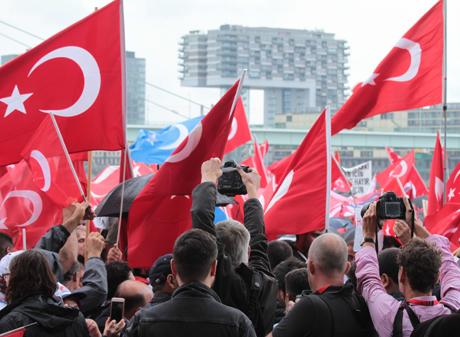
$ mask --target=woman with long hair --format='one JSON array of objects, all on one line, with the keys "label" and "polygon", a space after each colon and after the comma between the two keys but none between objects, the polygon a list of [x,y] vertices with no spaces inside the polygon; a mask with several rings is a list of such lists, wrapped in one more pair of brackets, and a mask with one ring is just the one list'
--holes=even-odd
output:
[{"label": "woman with long hair", "polygon": [[56,279],[52,272],[48,263],[43,254],[35,250],[28,250],[13,258],[10,265],[10,274],[2,275],[7,284],[6,293],[7,307],[0,311],[0,334],[23,326],[27,326],[25,337],[89,337],[88,329],[84,318],[78,309],[63,307],[62,302],[53,296],[56,290]]}]

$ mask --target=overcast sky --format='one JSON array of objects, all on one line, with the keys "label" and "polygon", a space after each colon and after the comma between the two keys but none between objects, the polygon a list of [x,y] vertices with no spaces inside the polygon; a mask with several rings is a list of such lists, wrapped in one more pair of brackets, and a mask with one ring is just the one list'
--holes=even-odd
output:
[{"label": "overcast sky", "polygon": [[[224,24],[231,24],[302,29],[319,29],[336,34],[337,38],[347,40],[350,47],[349,68],[349,88],[368,77],[377,65],[406,31],[434,4],[433,0],[230,0],[124,0],[125,14],[126,47],[147,60],[147,81],[208,105],[215,103],[221,93],[216,89],[185,88],[180,86],[178,67],[178,44],[180,37],[189,31],[215,29]],[[92,12],[94,8],[103,6],[110,1],[102,0],[1,0],[0,20],[9,23],[46,38]],[[460,45],[458,41],[460,34],[460,0],[448,0],[448,102],[460,102]],[[2,36],[7,35],[34,47],[39,41],[0,24],[0,55],[25,52],[25,47]],[[147,98],[190,116],[198,114],[198,109],[187,103],[151,88],[147,88]],[[180,120],[175,116],[147,103],[146,107],[151,121],[166,120]],[[251,113],[251,123],[262,121],[260,97],[255,99]]]}]

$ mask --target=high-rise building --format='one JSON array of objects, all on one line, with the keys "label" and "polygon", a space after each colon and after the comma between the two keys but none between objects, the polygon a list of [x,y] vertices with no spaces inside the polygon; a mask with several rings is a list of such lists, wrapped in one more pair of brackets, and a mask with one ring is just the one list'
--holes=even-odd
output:
[{"label": "high-rise building", "polygon": [[249,69],[244,84],[247,89],[262,89],[264,93],[264,126],[276,126],[275,116],[296,113],[316,112],[328,104],[333,109],[337,108],[344,102],[347,89],[347,67],[348,47],[344,40],[335,39],[334,34],[317,31],[270,28],[254,28],[232,25],[223,25],[218,29],[205,32],[193,31],[182,37],[179,57],[181,61],[181,84],[185,86],[200,87],[215,87],[225,89],[232,85],[242,69]]},{"label": "high-rise building", "polygon": [[144,58],[137,58],[134,52],[126,51],[126,74],[127,114],[127,124],[145,124],[145,109],[146,89],[145,85],[146,79],[146,62]]}]

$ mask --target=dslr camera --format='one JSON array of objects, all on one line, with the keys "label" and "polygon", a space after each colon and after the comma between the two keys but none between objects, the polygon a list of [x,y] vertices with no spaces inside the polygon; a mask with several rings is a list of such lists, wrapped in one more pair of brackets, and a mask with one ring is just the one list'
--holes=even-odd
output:
[{"label": "dslr camera", "polygon": [[[381,225],[379,220],[394,219],[399,219],[406,220],[406,207],[404,203],[403,198],[398,198],[394,192],[386,192],[381,196],[377,202],[376,207],[377,218],[379,223],[379,228]],[[362,208],[361,213],[362,218],[368,209],[370,204],[368,204]]]},{"label": "dslr camera", "polygon": [[247,194],[246,187],[243,182],[241,176],[238,171],[238,168],[240,168],[245,172],[251,172],[251,169],[247,166],[239,166],[234,160],[225,162],[222,168],[223,174],[218,180],[218,184],[217,188],[219,193],[228,196],[243,195]]}]

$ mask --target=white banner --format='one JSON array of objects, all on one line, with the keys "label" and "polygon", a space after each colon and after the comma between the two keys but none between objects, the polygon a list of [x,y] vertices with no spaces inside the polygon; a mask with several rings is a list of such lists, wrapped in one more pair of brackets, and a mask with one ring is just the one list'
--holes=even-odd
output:
[{"label": "white banner", "polygon": [[372,161],[368,161],[364,163],[351,168],[343,168],[343,171],[348,180],[352,183],[352,194],[361,194],[366,193],[371,185],[372,179]]}]

